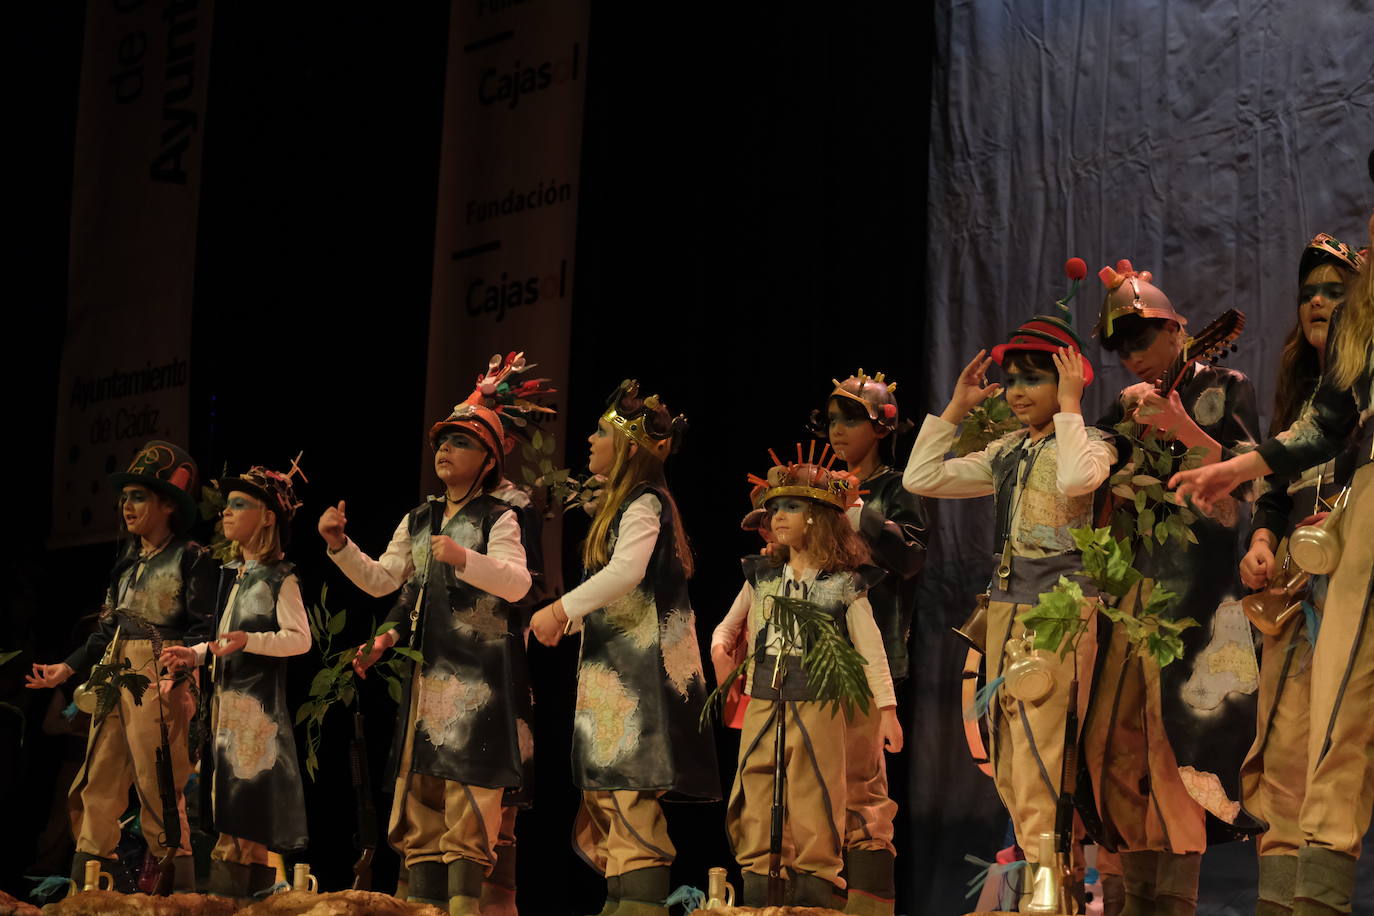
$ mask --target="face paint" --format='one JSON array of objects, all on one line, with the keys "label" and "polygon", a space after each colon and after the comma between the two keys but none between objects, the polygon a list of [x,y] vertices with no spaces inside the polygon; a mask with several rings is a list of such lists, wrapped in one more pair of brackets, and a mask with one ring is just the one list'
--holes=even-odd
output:
[{"label": "face paint", "polygon": [[1004,388],[1008,390],[1033,388],[1055,381],[1051,375],[1033,370],[1024,372],[1017,369],[1013,369],[1006,372]]},{"label": "face paint", "polygon": [[249,511],[260,508],[261,504],[256,501],[244,496],[234,496],[227,500],[226,507],[231,510],[237,512],[242,512]]},{"label": "face paint", "polygon": [[484,446],[470,434],[460,431],[454,431],[442,434],[436,445],[436,450],[447,445],[452,448],[475,450],[485,450]]},{"label": "face paint", "polygon": [[117,504],[122,507],[126,504],[142,505],[148,501],[150,494],[145,489],[128,489],[120,493],[117,500]]},{"label": "face paint", "polygon": [[1135,353],[1139,353],[1149,349],[1155,342],[1162,328],[1153,325],[1146,328],[1139,333],[1122,341],[1116,352],[1122,358]]},{"label": "face paint", "polygon": [[796,497],[779,497],[769,501],[765,507],[770,515],[775,515],[780,512],[791,513],[805,512],[806,505],[804,500]]}]

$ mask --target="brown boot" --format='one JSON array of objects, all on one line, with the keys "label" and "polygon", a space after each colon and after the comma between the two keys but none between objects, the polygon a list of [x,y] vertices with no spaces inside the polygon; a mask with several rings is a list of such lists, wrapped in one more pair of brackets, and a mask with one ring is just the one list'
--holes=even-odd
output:
[{"label": "brown boot", "polygon": [[1201,859],[1201,853],[1177,854],[1162,852],[1158,854],[1158,864],[1156,882],[1156,900],[1154,912],[1157,916],[1192,916],[1196,911]]},{"label": "brown boot", "polygon": [[620,901],[614,916],[669,916],[664,902],[669,894],[670,869],[666,866],[654,866],[625,872],[620,875]]},{"label": "brown boot", "polygon": [[852,849],[846,852],[846,866],[848,897],[843,912],[855,916],[892,916],[895,912],[895,856],[887,850]]},{"label": "brown boot", "polygon": [[1255,916],[1289,916],[1292,910],[1298,864],[1298,855],[1262,855],[1258,857],[1258,896]]},{"label": "brown boot", "polygon": [[430,861],[416,863],[407,867],[408,886],[406,900],[410,902],[426,903],[445,908],[448,900],[448,869],[444,863]]},{"label": "brown boot", "polygon": [[226,898],[236,901],[248,900],[251,877],[250,866],[218,859],[212,859],[206,889],[206,895]]},{"label": "brown boot", "polygon": [[1125,898],[1121,916],[1154,916],[1159,853],[1151,851],[1129,852],[1122,851],[1120,855]]},{"label": "brown boot", "polygon": [[1355,880],[1357,859],[1324,847],[1306,846],[1299,850],[1292,909],[1293,916],[1329,916],[1352,913],[1351,902]]},{"label": "brown boot", "polygon": [[1101,874],[1101,880],[1103,911],[1103,916],[1120,916],[1123,910],[1125,902],[1125,893],[1123,876],[1111,874]]}]

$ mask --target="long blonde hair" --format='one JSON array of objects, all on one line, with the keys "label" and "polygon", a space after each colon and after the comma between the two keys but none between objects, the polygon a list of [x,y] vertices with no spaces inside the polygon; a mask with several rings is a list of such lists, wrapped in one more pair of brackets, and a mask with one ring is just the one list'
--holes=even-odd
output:
[{"label": "long blonde hair", "polygon": [[613,443],[613,459],[598,507],[583,545],[583,564],[589,571],[604,567],[610,560],[609,535],[611,526],[632,490],[643,483],[657,488],[672,509],[674,547],[686,577],[690,578],[694,570],[690,547],[678,510],[664,478],[662,461],[645,448],[633,448],[630,439],[618,429],[612,429]]},{"label": "long blonde hair", "polygon": [[1346,300],[1335,340],[1328,341],[1328,363],[1330,380],[1337,389],[1350,389],[1369,367],[1369,350],[1374,344],[1374,257],[1365,263],[1355,281],[1353,290]]}]

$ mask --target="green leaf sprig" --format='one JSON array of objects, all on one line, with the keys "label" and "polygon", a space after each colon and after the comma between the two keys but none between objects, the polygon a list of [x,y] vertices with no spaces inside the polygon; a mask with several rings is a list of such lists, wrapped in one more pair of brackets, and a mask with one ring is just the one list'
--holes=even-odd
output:
[{"label": "green leaf sprig", "polygon": [[1016,418],[1004,398],[1000,396],[993,396],[984,400],[982,404],[974,408],[961,424],[953,448],[954,454],[960,457],[980,451],[1001,437],[1022,428],[1022,424]]},{"label": "green leaf sprig", "polygon": [[[334,649],[334,639],[342,634],[347,624],[347,611],[330,612],[327,608],[327,585],[321,587],[319,602],[308,610],[314,645],[320,656],[322,667],[313,678],[309,690],[309,699],[298,708],[295,718],[295,725],[305,724],[306,740],[306,771],[313,781],[316,777],[322,740],[322,725],[330,709],[337,705],[348,706],[355,701],[357,688],[351,664],[359,648],[351,642],[342,649]],[[402,678],[409,676],[411,663],[423,663],[422,653],[409,647],[397,645],[392,647],[390,656],[374,665],[371,670],[381,675],[391,699],[399,704],[402,698]],[[395,628],[396,624],[390,621],[377,625],[374,618],[362,649],[364,658],[371,657],[374,640]]]},{"label": "green leaf sprig", "polygon": [[1139,538],[1138,545],[1148,553],[1171,542],[1178,549],[1185,550],[1199,540],[1190,528],[1197,520],[1196,512],[1181,503],[1175,493],[1164,489],[1164,484],[1175,472],[1200,466],[1207,453],[1206,448],[1194,447],[1176,455],[1173,441],[1159,437],[1157,430],[1127,418],[1114,427],[1118,435],[1131,446],[1131,457],[1122,468],[1110,477],[1108,483],[1112,493],[1122,500],[1112,514],[1111,527],[1117,536]]},{"label": "green leaf sprig", "polygon": [[[852,718],[856,709],[867,714],[873,696],[865,672],[866,662],[862,654],[844,638],[835,619],[817,604],[791,596],[769,595],[765,599],[771,611],[770,622],[782,637],[782,645],[775,650],[781,661],[797,650],[801,650],[801,664],[808,677],[808,683],[815,700],[830,704],[832,715],[843,708],[846,717]],[[769,647],[760,645],[707,696],[699,724],[704,727],[712,711],[720,709],[732,684],[753,664],[762,660]]]}]

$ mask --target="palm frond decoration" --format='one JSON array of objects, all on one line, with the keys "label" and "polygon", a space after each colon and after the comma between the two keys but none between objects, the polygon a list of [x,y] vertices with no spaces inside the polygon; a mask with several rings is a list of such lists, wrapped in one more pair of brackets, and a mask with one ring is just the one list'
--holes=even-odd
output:
[{"label": "palm frond decoration", "polygon": [[[771,595],[766,597],[769,621],[782,638],[782,645],[775,647],[779,666],[785,665],[800,650],[801,666],[806,673],[813,700],[830,704],[832,714],[842,708],[846,716],[852,718],[856,709],[868,714],[873,695],[865,673],[866,660],[841,634],[837,620],[816,603],[790,596]],[[704,727],[712,711],[719,710],[732,684],[754,664],[762,660],[768,646],[759,646],[708,695],[699,724]]]}]

